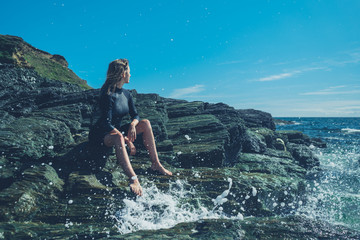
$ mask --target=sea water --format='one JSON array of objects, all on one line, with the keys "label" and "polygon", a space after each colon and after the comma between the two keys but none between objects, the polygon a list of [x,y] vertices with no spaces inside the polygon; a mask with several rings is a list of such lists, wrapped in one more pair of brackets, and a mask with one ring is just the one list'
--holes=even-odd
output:
[{"label": "sea water", "polygon": [[[299,130],[312,137],[320,138],[327,143],[327,148],[322,149],[310,146],[320,159],[320,171],[308,174],[307,185],[307,199],[293,214],[303,215],[319,220],[347,226],[360,231],[360,118],[280,118],[289,121],[293,121],[294,124],[277,126],[277,130]],[[203,219],[244,219],[241,214],[230,216],[223,213],[221,205],[227,201],[227,195],[231,193],[232,179],[227,179],[229,183],[228,189],[217,189],[222,193],[213,200],[213,206],[203,206],[200,202],[194,203],[189,203],[188,199],[197,199],[197,192],[184,180],[176,180],[170,183],[169,191],[161,191],[153,184],[143,185],[144,195],[135,199],[124,199],[124,207],[115,212],[112,217],[117,221],[116,225],[120,233],[124,234],[141,230],[154,230],[164,228],[170,228],[181,222],[191,222]],[[250,194],[254,196],[258,193],[255,187]]]},{"label": "sea water", "polygon": [[327,148],[321,149],[311,146],[320,160],[320,172],[309,174],[307,186],[307,203],[297,210],[297,214],[303,214],[309,217],[337,224],[341,224],[356,230],[360,230],[360,118],[280,118],[292,122],[295,124],[277,126],[277,130],[298,130],[312,137],[320,138],[327,143]]}]

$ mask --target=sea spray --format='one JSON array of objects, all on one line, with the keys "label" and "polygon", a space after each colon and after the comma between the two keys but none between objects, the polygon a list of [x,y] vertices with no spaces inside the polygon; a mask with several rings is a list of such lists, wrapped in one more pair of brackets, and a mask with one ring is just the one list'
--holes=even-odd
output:
[{"label": "sea spray", "polygon": [[221,208],[215,209],[226,201],[224,200],[229,193],[232,185],[232,181],[229,177],[229,188],[216,198],[220,201],[215,202],[215,207],[211,210],[210,210],[197,201],[189,203],[189,199],[195,199],[198,193],[184,180],[178,180],[170,183],[169,190],[165,192],[158,189],[155,184],[143,186],[144,192],[143,196],[138,197],[134,200],[128,199],[124,199],[124,207],[112,216],[116,221],[116,226],[121,234],[129,233],[140,230],[153,230],[165,228],[170,228],[181,222],[188,222],[197,221],[201,219],[243,219],[243,217],[240,213],[235,216],[228,216],[223,213]]},{"label": "sea spray", "polygon": [[[347,226],[356,230],[360,230],[360,133],[360,118],[300,118],[296,120],[302,124],[300,125],[277,126],[278,130],[299,130],[312,137],[322,138],[327,144],[327,148],[321,149],[313,148],[320,160],[320,172],[310,177],[309,178],[306,190],[305,201],[299,201],[299,207],[296,211],[296,214],[303,215],[319,220]],[[296,119],[288,118],[283,118],[287,120],[294,120]]]},{"label": "sea spray", "polygon": [[229,186],[230,187],[226,190],[220,195],[215,198],[217,199],[212,199],[213,203],[214,201],[215,207],[212,209],[215,210],[215,208],[219,206],[228,201],[228,199],[226,197],[229,195],[231,187],[232,187],[232,179],[230,178],[228,178]]},{"label": "sea spray", "polygon": [[339,148],[335,145],[329,144],[329,149],[321,151],[317,149],[322,168],[322,172],[319,173],[319,178],[314,180],[309,180],[307,187],[307,198],[306,203],[298,209],[296,213],[300,215],[305,215],[312,218],[337,224],[345,225],[358,230],[360,229],[360,205],[359,182],[360,171],[357,160],[360,155],[347,148]]}]

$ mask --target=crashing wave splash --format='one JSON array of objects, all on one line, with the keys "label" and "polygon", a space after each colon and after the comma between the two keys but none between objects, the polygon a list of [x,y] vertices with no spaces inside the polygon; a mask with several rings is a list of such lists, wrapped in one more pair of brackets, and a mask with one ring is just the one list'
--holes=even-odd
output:
[{"label": "crashing wave splash", "polygon": [[193,189],[187,190],[188,185],[186,181],[178,180],[170,184],[170,189],[166,192],[161,191],[154,185],[148,186],[144,186],[144,193],[142,197],[137,197],[136,200],[124,199],[124,207],[112,216],[117,222],[116,226],[121,234],[131,233],[140,230],[153,230],[165,228],[170,228],[181,222],[190,222],[197,221],[201,219],[243,219],[243,217],[240,213],[236,216],[227,216],[222,211],[220,205],[227,201],[226,197],[229,193],[232,185],[232,181],[229,177],[229,188],[216,198],[213,201],[215,205],[213,209],[210,210],[202,205],[198,202],[195,207],[187,201],[197,195]]}]

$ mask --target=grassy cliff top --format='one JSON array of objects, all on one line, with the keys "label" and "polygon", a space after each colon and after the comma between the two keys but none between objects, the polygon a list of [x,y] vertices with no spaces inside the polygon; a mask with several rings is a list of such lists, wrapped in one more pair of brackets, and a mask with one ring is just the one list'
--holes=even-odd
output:
[{"label": "grassy cliff top", "polygon": [[86,89],[91,89],[91,88],[86,81],[78,77],[73,71],[68,68],[68,64],[66,60],[63,56],[55,54],[55,55],[46,52],[36,48],[25,42],[22,38],[14,36],[6,35],[0,35],[0,63],[7,63],[14,64],[20,67],[25,68],[33,68],[40,76],[52,79],[70,83],[78,85]]}]

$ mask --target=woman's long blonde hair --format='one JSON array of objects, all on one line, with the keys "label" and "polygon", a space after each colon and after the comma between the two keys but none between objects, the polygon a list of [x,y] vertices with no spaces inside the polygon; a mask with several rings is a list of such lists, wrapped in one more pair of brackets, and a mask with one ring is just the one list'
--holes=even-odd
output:
[{"label": "woman's long blonde hair", "polygon": [[129,65],[129,61],[126,59],[116,59],[110,63],[108,68],[106,80],[102,87],[101,88],[102,91],[106,91],[108,95],[110,92],[114,92],[116,88],[116,85],[122,78],[123,73],[127,70]]}]

